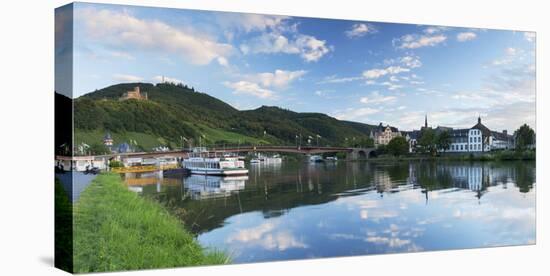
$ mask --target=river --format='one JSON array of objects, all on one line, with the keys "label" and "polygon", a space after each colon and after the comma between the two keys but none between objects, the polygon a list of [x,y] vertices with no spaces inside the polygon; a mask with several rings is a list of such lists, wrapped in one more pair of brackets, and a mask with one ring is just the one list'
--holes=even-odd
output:
[{"label": "river", "polygon": [[314,164],[288,161],[278,165],[249,165],[249,176],[228,178],[194,175],[187,177],[160,177],[158,173],[125,175],[125,180],[131,190],[161,202],[193,232],[203,246],[228,252],[235,263],[373,254],[393,253],[515,245],[534,244],[536,236],[535,226],[536,162],[445,162],[412,161],[387,164],[368,162],[338,162]]}]

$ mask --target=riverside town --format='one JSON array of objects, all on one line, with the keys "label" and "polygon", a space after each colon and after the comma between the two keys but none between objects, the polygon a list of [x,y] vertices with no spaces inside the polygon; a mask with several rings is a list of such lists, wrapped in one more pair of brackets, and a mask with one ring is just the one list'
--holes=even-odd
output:
[{"label": "riverside town", "polygon": [[66,271],[80,273],[246,263],[536,244],[536,165],[537,153],[535,32],[315,18],[86,3],[74,3],[56,9],[55,62],[55,156],[50,157],[55,174],[55,266]]}]

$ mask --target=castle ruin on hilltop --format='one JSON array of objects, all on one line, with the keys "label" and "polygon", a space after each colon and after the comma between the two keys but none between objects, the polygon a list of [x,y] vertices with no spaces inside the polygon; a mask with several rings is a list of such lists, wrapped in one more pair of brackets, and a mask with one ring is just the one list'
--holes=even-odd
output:
[{"label": "castle ruin on hilltop", "polygon": [[133,90],[125,92],[119,99],[121,101],[132,99],[141,100],[148,100],[148,97],[147,92],[141,93],[140,88],[139,86],[135,86]]}]

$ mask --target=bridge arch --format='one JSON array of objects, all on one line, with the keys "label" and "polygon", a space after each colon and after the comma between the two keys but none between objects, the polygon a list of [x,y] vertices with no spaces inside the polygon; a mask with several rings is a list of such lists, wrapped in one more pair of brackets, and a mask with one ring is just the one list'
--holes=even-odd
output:
[{"label": "bridge arch", "polygon": [[374,148],[353,148],[348,154],[348,160],[363,160],[371,158],[376,157],[375,153],[374,152]]}]

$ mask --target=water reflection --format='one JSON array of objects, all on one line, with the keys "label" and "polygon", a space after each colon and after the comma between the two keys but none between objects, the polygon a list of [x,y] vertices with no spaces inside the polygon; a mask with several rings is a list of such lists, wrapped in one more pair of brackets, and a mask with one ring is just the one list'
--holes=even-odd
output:
[{"label": "water reflection", "polygon": [[231,253],[235,262],[243,262],[384,253],[465,248],[502,245],[532,244],[535,240],[535,162],[478,163],[462,162],[407,162],[387,164],[337,162],[328,164],[286,163],[276,166],[251,165],[248,179],[229,179],[198,176],[173,178],[179,185],[169,184],[164,177],[154,185],[143,185],[142,194],[161,201],[185,222],[187,227],[197,234],[200,242],[204,245],[226,250]]},{"label": "water reflection", "polygon": [[248,180],[248,176],[230,176],[226,177],[216,176],[192,175],[183,179],[184,186],[186,195],[188,195],[194,200],[210,199],[220,197],[227,197],[245,188],[245,181]]}]

